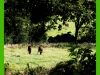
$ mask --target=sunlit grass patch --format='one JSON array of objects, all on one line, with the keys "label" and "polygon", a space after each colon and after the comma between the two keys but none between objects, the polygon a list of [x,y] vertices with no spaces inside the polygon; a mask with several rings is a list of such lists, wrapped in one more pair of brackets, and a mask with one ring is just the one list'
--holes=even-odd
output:
[{"label": "sunlit grass patch", "polygon": [[[75,35],[75,24],[72,22],[68,22],[69,26],[70,27],[68,27],[64,25],[62,25],[62,30],[58,31],[58,29],[50,29],[52,30],[47,31],[47,35],[50,36],[55,37],[57,35],[66,34],[67,32],[71,32],[72,35]],[[56,28],[57,28],[60,23],[61,25],[61,23],[60,21],[57,25],[56,23]]]},{"label": "sunlit grass patch", "polygon": [[24,48],[21,48],[20,50],[19,48],[15,49],[12,53],[10,50],[11,49],[5,49],[4,52],[5,59],[4,57],[4,62],[11,62],[16,64],[20,66],[21,67],[25,66],[28,62],[29,64],[30,62],[31,66],[37,67],[35,66],[44,66],[48,68],[52,67],[58,63],[60,61],[65,61],[70,59],[70,57],[68,57],[69,53],[67,50],[68,49],[56,48],[44,48],[43,53],[41,56],[39,53],[37,55],[38,49],[36,48],[32,48],[32,52],[30,56],[27,51],[27,47]]}]

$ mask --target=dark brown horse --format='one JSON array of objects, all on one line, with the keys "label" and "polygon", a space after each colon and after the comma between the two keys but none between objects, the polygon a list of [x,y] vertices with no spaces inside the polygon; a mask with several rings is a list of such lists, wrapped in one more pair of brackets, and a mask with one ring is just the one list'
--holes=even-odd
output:
[{"label": "dark brown horse", "polygon": [[31,50],[32,50],[31,46],[28,46],[28,53],[31,54]]},{"label": "dark brown horse", "polygon": [[43,52],[43,46],[41,44],[38,48],[38,53],[40,53],[40,56]]}]

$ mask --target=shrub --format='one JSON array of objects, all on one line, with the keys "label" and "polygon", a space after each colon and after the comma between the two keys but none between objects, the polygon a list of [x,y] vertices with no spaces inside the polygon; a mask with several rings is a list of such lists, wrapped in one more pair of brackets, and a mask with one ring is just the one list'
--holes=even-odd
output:
[{"label": "shrub", "polygon": [[28,63],[27,66],[24,72],[24,74],[29,75],[48,75],[48,69],[42,66],[38,66],[35,68],[30,67],[30,65]]},{"label": "shrub", "polygon": [[88,48],[82,48],[76,45],[75,45],[69,49],[70,53],[71,54],[69,55],[74,57],[72,59],[68,61],[64,61],[59,63],[53,68],[51,70],[49,74],[50,75],[96,75],[96,53],[92,54],[91,52],[93,51]]}]

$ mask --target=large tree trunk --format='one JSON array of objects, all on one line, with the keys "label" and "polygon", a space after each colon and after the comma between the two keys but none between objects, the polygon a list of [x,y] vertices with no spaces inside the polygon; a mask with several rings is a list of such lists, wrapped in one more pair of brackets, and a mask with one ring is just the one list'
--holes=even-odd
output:
[{"label": "large tree trunk", "polygon": [[75,32],[75,42],[77,42],[78,32],[81,26],[79,20],[80,22],[80,18],[78,14],[77,19],[77,21],[75,23],[75,29],[76,27]]},{"label": "large tree trunk", "polygon": [[45,27],[45,22],[41,23],[42,27],[41,25],[42,33],[45,33],[46,32]]},{"label": "large tree trunk", "polygon": [[77,42],[78,33],[78,29],[76,27],[75,36],[75,42]]},{"label": "large tree trunk", "polygon": [[79,29],[77,25],[75,31],[75,42],[77,42],[78,33]]}]

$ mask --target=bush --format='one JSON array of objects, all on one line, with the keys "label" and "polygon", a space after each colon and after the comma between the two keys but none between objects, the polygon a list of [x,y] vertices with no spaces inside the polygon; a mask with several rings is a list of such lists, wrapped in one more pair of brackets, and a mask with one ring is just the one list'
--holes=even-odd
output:
[{"label": "bush", "polygon": [[93,51],[88,48],[83,48],[79,47],[76,45],[77,46],[74,45],[73,47],[69,49],[70,53],[71,51],[70,56],[74,56],[73,57],[72,59],[68,61],[64,61],[59,63],[52,69],[51,70],[49,74],[50,75],[96,75],[96,53],[92,54],[91,52]]},{"label": "bush", "polygon": [[24,71],[24,74],[27,75],[48,75],[48,69],[42,66],[38,66],[35,68],[30,67],[30,65],[28,63],[27,66]]}]

